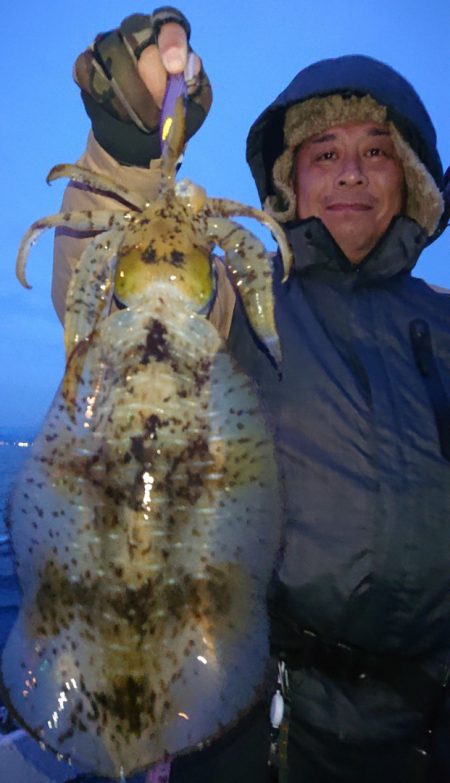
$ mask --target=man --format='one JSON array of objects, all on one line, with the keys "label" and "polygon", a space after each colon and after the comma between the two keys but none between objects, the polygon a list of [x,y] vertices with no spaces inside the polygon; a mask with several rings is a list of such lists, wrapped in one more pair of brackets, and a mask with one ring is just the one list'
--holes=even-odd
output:
[{"label": "man", "polygon": [[[277,320],[284,355],[281,381],[260,350],[224,277],[212,316],[239,362],[256,381],[274,429],[284,491],[285,535],[282,562],[271,592],[272,646],[289,671],[289,713],[282,730],[279,777],[292,783],[375,782],[394,783],[449,783],[450,759],[445,757],[450,720],[444,688],[450,649],[450,528],[448,524],[450,438],[449,415],[450,327],[449,300],[409,275],[422,249],[441,234],[448,219],[443,176],[431,121],[412,87],[389,67],[365,57],[352,56],[320,62],[302,71],[253,125],[248,138],[248,159],[265,207],[284,224],[295,255],[294,272],[285,285],[275,273]],[[99,74],[99,46],[78,60],[76,72],[93,125],[94,165],[105,171],[118,166],[131,180],[154,155],[148,146],[142,149],[136,123],[116,93],[91,87],[93,62]],[[250,783],[267,779],[268,732],[265,705],[208,750],[174,761],[170,781]],[[114,47],[118,71],[123,67],[122,39],[132,36],[139,77],[160,104],[168,60],[178,53],[175,71],[186,65],[183,31],[189,32],[185,19],[169,8],[159,31],[159,52],[148,35],[149,18],[127,20]],[[56,244],[54,298],[61,315],[64,285],[70,274],[70,259],[81,252],[62,234]],[[187,112],[207,112],[209,88],[197,60],[197,78]],[[66,192],[65,208],[81,208],[97,196],[72,188]],[[135,177],[150,180],[149,172],[142,169]],[[128,132],[137,144],[125,143]]]},{"label": "man", "polygon": [[[448,586],[449,534],[446,520],[449,495],[448,362],[446,358],[449,331],[448,300],[409,275],[422,248],[439,234],[447,221],[442,194],[442,168],[436,151],[433,127],[418,97],[400,76],[382,64],[361,56],[320,62],[302,71],[249,131],[248,159],[266,207],[285,223],[295,257],[295,269],[288,284],[276,288],[278,326],[284,354],[282,383],[271,377],[235,316],[229,343],[247,370],[256,378],[274,423],[284,486],[286,530],[284,557],[273,592],[273,648],[283,655],[290,670],[291,708],[288,754],[289,781],[448,780],[449,761],[437,760],[439,728],[445,733],[444,697],[438,684],[445,680],[448,661]],[[427,729],[433,727],[434,737],[426,748]]]}]

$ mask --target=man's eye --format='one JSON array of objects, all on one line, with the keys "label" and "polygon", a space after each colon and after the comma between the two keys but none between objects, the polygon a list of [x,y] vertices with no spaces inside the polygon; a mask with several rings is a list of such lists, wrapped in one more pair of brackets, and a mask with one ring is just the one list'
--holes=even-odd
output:
[{"label": "man's eye", "polygon": [[335,158],[336,156],[335,152],[331,151],[327,151],[322,153],[318,156],[317,160],[331,160]]}]

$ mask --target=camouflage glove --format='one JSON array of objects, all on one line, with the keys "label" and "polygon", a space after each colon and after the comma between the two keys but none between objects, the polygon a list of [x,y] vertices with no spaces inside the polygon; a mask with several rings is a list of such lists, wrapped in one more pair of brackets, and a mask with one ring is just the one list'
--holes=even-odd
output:
[{"label": "camouflage glove", "polygon": [[[97,36],[93,44],[77,58],[74,68],[74,77],[81,90],[81,94],[87,113],[91,119],[94,136],[102,147],[120,163],[138,166],[148,166],[151,159],[160,157],[159,127],[160,111],[138,73],[137,64],[142,53],[148,46],[156,44],[161,27],[168,22],[175,22],[182,26],[189,42],[190,25],[182,13],[171,7],[163,7],[156,10],[152,15],[134,14],[126,18],[118,29]],[[186,124],[186,133],[188,139],[195,133],[204,121],[212,102],[212,90],[207,76],[202,67],[200,73],[187,81],[188,97]]]}]

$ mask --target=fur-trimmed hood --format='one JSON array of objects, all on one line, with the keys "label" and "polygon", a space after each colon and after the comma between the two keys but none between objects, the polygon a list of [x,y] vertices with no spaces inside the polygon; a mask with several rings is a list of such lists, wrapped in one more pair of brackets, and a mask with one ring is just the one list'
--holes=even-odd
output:
[{"label": "fur-trimmed hood", "polygon": [[[443,167],[437,150],[435,128],[421,100],[411,85],[393,69],[378,61],[364,55],[350,55],[334,59],[322,60],[300,71],[288,86],[260,116],[251,127],[247,142],[247,158],[262,202],[271,207],[281,193],[273,177],[274,164],[288,148],[285,138],[285,116],[291,106],[313,99],[338,94],[345,97],[370,95],[380,106],[386,107],[386,120],[394,125],[405,145],[414,154],[410,157],[426,170],[422,179],[428,179],[432,186],[436,185],[436,199],[444,190]],[[450,205],[441,198],[442,214],[437,218],[435,227],[429,233],[431,242],[442,232],[448,222]],[[421,193],[410,194],[416,201],[421,198]]]}]

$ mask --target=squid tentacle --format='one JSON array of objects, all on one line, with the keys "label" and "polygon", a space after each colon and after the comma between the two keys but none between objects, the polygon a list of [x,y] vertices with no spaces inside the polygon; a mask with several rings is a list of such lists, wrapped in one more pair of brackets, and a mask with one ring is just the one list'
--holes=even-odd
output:
[{"label": "squid tentacle", "polygon": [[284,283],[287,279],[293,263],[293,257],[292,252],[283,229],[273,217],[260,209],[242,204],[239,202],[232,200],[217,198],[208,198],[208,205],[211,215],[232,216],[243,216],[253,218],[267,227],[273,235],[279,247],[284,269],[283,281]]},{"label": "squid tentacle", "polygon": [[136,209],[140,211],[145,208],[147,202],[145,198],[139,193],[130,189],[105,175],[93,171],[77,165],[69,164],[58,164],[51,169],[45,181],[49,184],[57,179],[66,177],[75,182],[79,182],[87,185],[91,188],[106,193],[111,194],[125,201]]},{"label": "squid tentacle", "polygon": [[62,212],[41,218],[33,223],[24,236],[19,247],[16,264],[16,275],[22,285],[26,288],[31,288],[25,277],[26,262],[31,247],[44,230],[59,227],[72,229],[82,232],[99,232],[106,231],[112,228],[123,228],[131,219],[133,213],[107,210],[92,211],[87,209],[82,211]]},{"label": "squid tentacle", "polygon": [[213,217],[207,220],[207,233],[225,253],[224,262],[231,275],[242,301],[252,328],[267,348],[278,366],[281,361],[281,350],[275,322],[272,288],[272,267],[269,255],[263,244],[257,237],[237,223],[223,217]]},{"label": "squid tentacle", "polygon": [[104,313],[109,311],[113,293],[113,285],[118,249],[123,239],[122,234],[114,229],[94,237],[82,253],[73,272],[67,293],[65,323],[65,345],[67,359],[75,344],[86,339],[95,328],[98,321]]},{"label": "squid tentacle", "polygon": [[77,396],[79,381],[82,375],[89,340],[101,318],[109,314],[114,291],[113,286],[118,250],[122,241],[122,235],[114,229],[94,238],[84,250],[74,270],[67,294],[64,330],[64,337],[66,357],[66,368],[63,385],[63,395],[65,399],[69,417],[74,421],[75,413],[75,401]]}]

